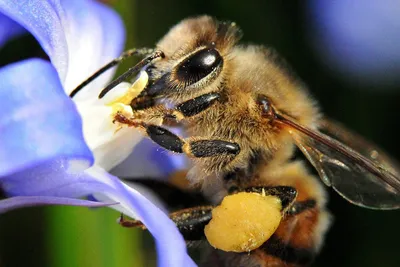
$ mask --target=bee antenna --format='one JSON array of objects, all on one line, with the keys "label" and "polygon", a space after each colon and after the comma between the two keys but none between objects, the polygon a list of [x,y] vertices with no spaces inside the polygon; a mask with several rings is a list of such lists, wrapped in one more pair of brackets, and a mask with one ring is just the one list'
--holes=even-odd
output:
[{"label": "bee antenna", "polygon": [[99,98],[101,99],[103,97],[112,89],[117,85],[125,80],[129,77],[133,75],[133,74],[152,62],[157,59],[166,57],[162,51],[157,50],[142,60],[134,66],[130,68],[124,73],[118,77],[105,87],[100,93],[98,97]]},{"label": "bee antenna", "polygon": [[134,48],[126,51],[122,53],[120,57],[114,59],[102,67],[94,73],[88,78],[75,88],[69,95],[72,98],[83,88],[99,76],[114,66],[120,63],[124,60],[130,57],[138,55],[141,56],[145,56],[154,53],[154,49],[146,48],[140,48],[138,49]]}]

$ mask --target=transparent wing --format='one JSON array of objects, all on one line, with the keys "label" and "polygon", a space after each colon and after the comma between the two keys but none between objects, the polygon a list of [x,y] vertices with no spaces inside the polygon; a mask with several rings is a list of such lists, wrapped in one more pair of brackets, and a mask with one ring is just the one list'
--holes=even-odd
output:
[{"label": "transparent wing", "polygon": [[400,170],[398,162],[396,162],[389,156],[375,145],[360,135],[346,128],[346,127],[339,123],[330,119],[325,118],[320,121],[320,131],[348,146],[370,160],[379,165],[398,177],[400,177]]},{"label": "transparent wing", "polygon": [[[400,209],[400,179],[398,173],[398,169],[391,160],[375,147],[364,140],[346,130],[342,130],[338,131],[339,128],[332,126],[329,132],[334,136],[338,136],[339,140],[343,140],[343,143],[318,131],[313,131],[298,124],[285,116],[278,115],[277,120],[286,127],[292,136],[296,144],[316,169],[326,185],[332,187],[343,197],[352,203],[360,206],[375,209]],[[361,151],[360,153],[346,145],[344,143],[353,144],[354,148]]]}]

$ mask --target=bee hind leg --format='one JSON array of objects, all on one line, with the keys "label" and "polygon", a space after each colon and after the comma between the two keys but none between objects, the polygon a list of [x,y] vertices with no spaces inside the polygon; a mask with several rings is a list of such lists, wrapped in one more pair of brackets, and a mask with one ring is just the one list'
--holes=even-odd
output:
[{"label": "bee hind leg", "polygon": [[[170,214],[170,218],[176,225],[185,240],[190,241],[194,241],[204,239],[204,227],[208,224],[211,219],[211,212],[214,206],[200,206],[179,210]],[[146,229],[142,222],[138,220],[133,220],[125,219],[122,214],[119,220],[120,226],[131,228],[131,227],[136,228]]]},{"label": "bee hind leg", "polygon": [[330,224],[330,216],[325,206],[326,202],[326,197],[324,187],[317,178],[310,174],[301,162],[296,161],[280,166],[279,171],[273,176],[267,174],[271,173],[267,168],[263,174],[268,178],[269,183],[294,187],[299,192],[295,201],[286,212],[283,220],[278,228],[268,241],[261,246],[258,251],[260,257],[266,262],[280,262],[282,266],[288,265],[289,266],[307,266],[312,262],[315,256],[319,251],[323,242],[325,234]]}]

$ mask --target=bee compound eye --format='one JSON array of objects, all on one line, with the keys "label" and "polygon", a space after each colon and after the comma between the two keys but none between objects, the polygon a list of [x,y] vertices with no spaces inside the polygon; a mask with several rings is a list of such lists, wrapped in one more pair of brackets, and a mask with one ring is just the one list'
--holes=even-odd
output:
[{"label": "bee compound eye", "polygon": [[206,77],[222,66],[223,62],[223,58],[216,49],[212,48],[208,48],[206,49],[200,50],[195,53],[187,58],[177,66],[176,72],[175,72],[178,79],[185,82],[188,86],[189,85],[193,84]]}]

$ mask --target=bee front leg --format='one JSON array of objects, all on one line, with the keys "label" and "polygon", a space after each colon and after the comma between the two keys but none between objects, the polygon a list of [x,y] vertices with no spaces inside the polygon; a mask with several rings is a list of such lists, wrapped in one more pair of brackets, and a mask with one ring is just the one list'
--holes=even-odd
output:
[{"label": "bee front leg", "polygon": [[181,103],[176,106],[175,110],[179,112],[185,117],[190,117],[196,115],[205,110],[211,106],[220,98],[220,94],[219,93],[211,92],[213,93],[208,93],[186,101]]},{"label": "bee front leg", "polygon": [[154,118],[158,117],[160,121],[161,121],[159,125],[161,125],[165,119],[173,119],[179,122],[179,121],[192,116],[196,115],[205,110],[214,104],[220,97],[219,93],[211,92],[186,101],[179,104],[173,109],[168,109],[162,105],[155,105],[156,102],[154,98],[147,96],[140,96],[132,100],[131,105],[132,109],[140,114],[145,117]]}]

